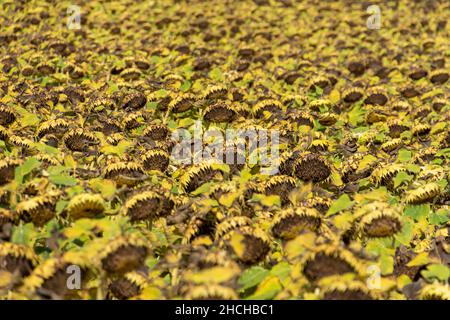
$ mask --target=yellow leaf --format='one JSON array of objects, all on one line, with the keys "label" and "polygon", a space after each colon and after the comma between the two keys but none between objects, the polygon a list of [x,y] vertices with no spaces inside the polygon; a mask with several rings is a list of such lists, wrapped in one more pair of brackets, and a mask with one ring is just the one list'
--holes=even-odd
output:
[{"label": "yellow leaf", "polygon": [[375,157],[371,155],[366,155],[360,162],[357,170],[359,171],[364,169],[368,167],[371,164],[379,160]]},{"label": "yellow leaf", "polygon": [[336,104],[337,103],[340,101],[340,94],[338,90],[334,89],[330,92],[329,99],[331,102]]},{"label": "yellow leaf", "polygon": [[290,261],[294,260],[294,259],[302,254],[305,250],[309,248],[313,248],[315,245],[315,234],[311,232],[312,233],[308,233],[298,236],[292,240],[286,243],[286,245],[284,249],[287,259]]},{"label": "yellow leaf", "polygon": [[278,292],[282,290],[282,287],[278,277],[274,276],[269,276],[259,284],[254,294],[247,298],[247,299],[256,300],[261,300],[272,299]]},{"label": "yellow leaf", "polygon": [[234,232],[230,240],[230,244],[235,253],[238,257],[242,257],[245,251],[245,246],[243,240],[244,242],[244,237],[242,234],[235,232]]},{"label": "yellow leaf", "polygon": [[70,168],[76,168],[77,165],[76,162],[72,156],[72,155],[68,154],[70,155],[68,155],[64,158],[64,162],[65,166],[69,167]]},{"label": "yellow leaf", "polygon": [[151,286],[147,286],[149,287],[145,287],[142,292],[139,296],[140,299],[147,300],[157,300],[162,298],[161,290],[159,288]]},{"label": "yellow leaf", "polygon": [[230,280],[234,277],[238,275],[239,271],[237,269],[228,267],[213,267],[208,269],[207,269],[196,272],[190,271],[186,271],[184,278],[188,281],[198,284],[204,283],[207,284],[216,283],[220,283],[225,282]]},{"label": "yellow leaf", "polygon": [[96,178],[95,179],[91,179],[89,182],[89,186],[96,191],[101,193],[104,198],[110,198],[115,195],[116,189],[116,185],[114,181],[108,179],[104,179]]},{"label": "yellow leaf", "polygon": [[426,252],[421,252],[406,265],[409,267],[411,267],[424,265],[428,263],[429,261],[428,253]]},{"label": "yellow leaf", "polygon": [[239,195],[238,191],[233,193],[230,193],[222,195],[219,199],[219,203],[227,207],[231,207],[231,206],[236,199]]}]

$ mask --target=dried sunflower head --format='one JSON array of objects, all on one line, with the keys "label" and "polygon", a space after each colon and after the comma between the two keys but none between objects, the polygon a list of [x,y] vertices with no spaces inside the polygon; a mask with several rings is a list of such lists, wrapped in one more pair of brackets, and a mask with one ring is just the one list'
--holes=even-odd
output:
[{"label": "dried sunflower head", "polygon": [[11,108],[7,106],[8,105],[0,104],[0,125],[6,127],[10,125],[16,120],[16,116],[12,108]]},{"label": "dried sunflower head", "polygon": [[211,122],[221,123],[226,122],[231,122],[236,116],[236,112],[233,108],[233,107],[223,102],[213,104],[207,107],[204,112],[204,119]]},{"label": "dried sunflower head", "polygon": [[358,224],[360,232],[363,236],[370,238],[377,238],[390,237],[401,231],[402,227],[400,211],[383,202],[373,202],[362,207],[356,212],[356,216],[360,216],[363,215]]},{"label": "dried sunflower head", "polygon": [[386,92],[384,88],[380,87],[373,87],[368,90],[367,95],[364,101],[365,104],[376,105],[385,105],[388,101],[388,97]]},{"label": "dried sunflower head", "polygon": [[295,175],[300,179],[304,181],[320,182],[325,180],[331,175],[332,171],[331,166],[325,158],[315,153],[308,152],[304,152],[298,156],[294,163],[293,167],[293,171]]},{"label": "dried sunflower head", "polygon": [[194,166],[188,169],[188,171],[180,178],[180,183],[182,187],[185,192],[189,193],[195,190],[200,186],[205,183],[214,179],[217,175],[221,175],[221,171],[214,168],[212,164],[208,162],[202,164]]},{"label": "dried sunflower head", "polygon": [[114,274],[124,274],[137,269],[143,266],[145,259],[149,253],[149,247],[147,243],[143,238],[133,234],[125,236],[120,236],[112,239],[99,255],[99,259],[102,267],[107,273]]},{"label": "dried sunflower head", "polygon": [[186,93],[174,97],[170,102],[168,105],[169,110],[173,113],[181,113],[186,111],[192,108],[196,100],[196,96],[192,94]]},{"label": "dried sunflower head", "polygon": [[224,99],[226,98],[228,94],[228,90],[226,86],[224,85],[217,85],[209,87],[208,87],[202,95],[203,99],[208,100],[215,100]]},{"label": "dried sunflower head", "polygon": [[48,134],[52,134],[59,138],[61,138],[65,133],[68,129],[70,125],[67,121],[61,118],[60,118],[58,119],[57,119],[46,121],[40,124],[36,132],[36,136],[40,139],[46,135]]},{"label": "dried sunflower head", "polygon": [[260,229],[246,226],[233,230],[223,237],[223,243],[227,244],[230,249],[238,258],[242,262],[246,264],[254,264],[264,259],[270,250],[270,239],[264,231]]},{"label": "dried sunflower head", "polygon": [[432,284],[430,284],[423,287],[420,292],[420,299],[423,300],[450,300],[450,290],[448,286],[449,285],[447,285],[436,283]]},{"label": "dried sunflower head", "polygon": [[428,202],[433,200],[433,199],[441,194],[441,190],[440,186],[436,183],[435,182],[431,182],[424,185],[416,189],[408,191],[406,194],[405,198],[405,202],[409,204],[418,204]]},{"label": "dried sunflower head", "polygon": [[149,151],[143,156],[142,161],[143,168],[146,170],[158,170],[162,172],[164,172],[167,168],[169,164],[170,160],[170,156],[166,151],[158,149],[154,149]]},{"label": "dried sunflower head", "polygon": [[90,147],[98,144],[99,142],[96,136],[92,133],[86,131],[82,129],[78,129],[69,131],[64,135],[63,139],[66,146],[69,150],[74,151],[78,151],[83,152],[88,151]]},{"label": "dried sunflower head", "polygon": [[34,197],[23,201],[18,204],[16,208],[16,211],[20,219],[26,222],[33,222],[36,226],[41,227],[50,220],[55,217],[55,208],[57,193],[47,193],[49,194]]},{"label": "dried sunflower head", "polygon": [[169,133],[169,130],[167,126],[163,124],[151,124],[143,131],[143,135],[150,138],[155,141],[160,141],[166,139]]},{"label": "dried sunflower head", "polygon": [[15,175],[15,168],[22,164],[23,162],[21,159],[5,158],[1,160],[0,161],[0,186],[8,183],[14,179]]},{"label": "dried sunflower head", "polygon": [[83,193],[73,197],[69,202],[67,208],[67,212],[69,217],[74,220],[84,218],[94,218],[100,215],[104,212],[105,208],[105,204],[103,198],[98,194]]},{"label": "dried sunflower head", "polygon": [[364,90],[362,88],[356,87],[352,87],[354,88],[350,88],[343,91],[342,96],[343,100],[348,103],[352,103],[362,99],[362,98],[364,94]]},{"label": "dried sunflower head", "polygon": [[22,277],[29,275],[32,271],[38,264],[38,260],[37,256],[32,249],[26,246],[12,243],[8,242],[2,242],[0,245],[0,270],[5,270],[9,272],[13,273],[17,272]]},{"label": "dried sunflower head", "polygon": [[145,174],[144,170],[140,164],[133,162],[116,162],[108,165],[104,170],[105,178],[114,180],[118,186],[128,185],[126,186],[133,186],[139,183],[145,179]]},{"label": "dried sunflower head", "polygon": [[303,273],[309,281],[317,281],[329,276],[340,275],[351,273],[358,275],[364,274],[364,270],[363,266],[351,252],[336,246],[330,245],[325,245],[318,247],[315,251],[308,253],[302,260]]},{"label": "dried sunflower head", "polygon": [[139,295],[142,291],[142,290],[146,285],[148,281],[145,276],[137,272],[128,272],[124,276],[114,280],[109,284],[108,288],[111,294],[116,298],[120,300],[130,299],[131,298]]},{"label": "dried sunflower head", "polygon": [[132,222],[136,221],[149,220],[162,216],[167,216],[171,211],[174,205],[173,201],[170,198],[151,191],[144,191],[146,192],[139,193],[133,196],[127,200],[124,206],[124,213],[129,217]]},{"label": "dried sunflower head", "polygon": [[88,271],[93,268],[85,254],[78,252],[66,252],[63,256],[48,259],[34,269],[33,273],[25,279],[21,291],[33,298],[36,296],[42,299],[64,299],[79,298],[78,294],[80,290],[74,290],[69,287],[69,278],[73,271],[80,270],[81,284],[85,283],[88,278]]},{"label": "dried sunflower head", "polygon": [[271,231],[274,236],[278,238],[287,239],[293,239],[303,231],[305,230],[312,231],[316,231],[320,228],[321,224],[321,219],[320,215],[317,210],[312,208],[302,207],[298,207],[294,209],[290,208],[281,211],[276,214],[272,222]]}]

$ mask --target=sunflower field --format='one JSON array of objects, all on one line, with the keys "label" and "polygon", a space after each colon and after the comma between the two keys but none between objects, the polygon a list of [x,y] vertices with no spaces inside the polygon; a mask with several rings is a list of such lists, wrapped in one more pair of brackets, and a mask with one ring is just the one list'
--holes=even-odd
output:
[{"label": "sunflower field", "polygon": [[[415,300],[419,299],[450,300],[450,101],[450,2],[442,0],[329,1],[325,0],[115,0],[110,1],[4,0],[0,2],[0,299],[143,299],[182,299]],[[268,162],[248,161],[256,153],[269,148],[259,142],[251,153],[252,135],[224,142],[229,153],[216,161],[201,156],[218,147],[217,137],[198,134],[198,127],[225,135],[227,131],[277,133],[277,149]],[[174,133],[181,131],[194,137],[183,144],[192,156],[191,161],[179,161],[176,152],[181,144]],[[266,171],[268,164],[277,170]]]}]

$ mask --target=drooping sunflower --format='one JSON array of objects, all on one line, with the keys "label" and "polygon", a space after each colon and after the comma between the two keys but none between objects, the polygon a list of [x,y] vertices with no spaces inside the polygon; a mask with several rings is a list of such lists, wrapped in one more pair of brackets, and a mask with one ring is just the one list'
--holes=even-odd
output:
[{"label": "drooping sunflower", "polygon": [[29,222],[33,222],[36,226],[41,227],[50,220],[55,217],[55,210],[56,200],[58,196],[59,192],[50,192],[44,195],[37,196],[21,202],[16,206],[16,211],[18,216],[22,221]]},{"label": "drooping sunflower", "polygon": [[349,251],[334,245],[322,245],[312,252],[309,252],[303,259],[301,263],[303,267],[303,273],[309,281],[317,281],[328,276],[341,275],[348,273],[352,273],[358,275],[364,274],[364,268],[362,263]]},{"label": "drooping sunflower", "polygon": [[[50,299],[79,299],[80,290],[83,290],[83,285],[89,277],[89,272],[93,267],[88,258],[81,252],[67,252],[59,257],[50,258],[46,260],[37,267],[34,270],[24,281],[21,291],[31,298]],[[75,272],[79,272],[80,288],[71,287],[70,277]],[[78,283],[73,283],[73,285],[78,285]]]},{"label": "drooping sunflower", "polygon": [[302,207],[298,207],[296,208],[289,208],[281,211],[276,214],[273,220],[271,230],[272,233],[275,237],[285,239],[293,239],[298,235],[304,230],[312,231],[316,231],[320,228],[322,220],[318,211],[312,208]]},{"label": "drooping sunflower", "polygon": [[101,253],[99,256],[99,260],[103,269],[108,273],[113,274],[124,274],[138,269],[143,266],[145,259],[149,253],[150,248],[146,240],[134,234],[123,236],[119,236],[111,240]]},{"label": "drooping sunflower", "polygon": [[142,159],[143,168],[146,170],[158,170],[162,172],[166,171],[170,161],[170,156],[166,151],[158,149],[153,149],[144,154],[143,158]]},{"label": "drooping sunflower", "polygon": [[133,196],[127,200],[124,206],[124,214],[128,216],[132,222],[136,221],[149,220],[159,217],[163,216],[167,216],[171,211],[173,209],[174,203],[169,197],[162,195],[152,191],[144,191],[146,192],[139,193]]},{"label": "drooping sunflower", "polygon": [[103,199],[100,194],[83,193],[73,197],[69,202],[67,206],[67,212],[69,217],[74,220],[84,218],[94,218],[102,214],[105,210],[105,204]]},{"label": "drooping sunflower", "polygon": [[125,300],[137,296],[141,293],[143,288],[144,288],[148,281],[147,278],[142,274],[134,271],[125,274],[124,276],[114,280],[110,283],[108,287],[109,291],[112,295],[114,297],[120,300]]},{"label": "drooping sunflower", "polygon": [[16,244],[9,242],[2,242],[0,245],[0,270],[5,270],[12,273],[16,272],[22,277],[29,275],[32,271],[38,264],[38,257],[30,247],[23,245]]},{"label": "drooping sunflower", "polygon": [[126,186],[133,186],[139,183],[145,179],[145,172],[141,165],[135,162],[115,162],[107,165],[104,171],[105,178],[114,180],[118,186],[128,185]]}]

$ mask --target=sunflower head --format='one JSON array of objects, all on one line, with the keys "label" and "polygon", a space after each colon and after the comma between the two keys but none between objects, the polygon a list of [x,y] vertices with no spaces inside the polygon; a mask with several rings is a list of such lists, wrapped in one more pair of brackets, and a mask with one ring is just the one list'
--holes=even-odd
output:
[{"label": "sunflower head", "polygon": [[431,182],[424,185],[416,189],[408,191],[405,198],[405,202],[409,204],[419,204],[431,201],[436,197],[440,195],[441,194],[441,190],[440,186],[436,183],[435,182]]},{"label": "sunflower head", "polygon": [[67,212],[69,217],[74,220],[84,218],[94,218],[100,215],[104,212],[105,208],[105,204],[103,198],[98,194],[83,193],[73,197],[69,202],[67,208]]},{"label": "sunflower head", "polygon": [[2,242],[0,245],[0,269],[5,270],[12,273],[16,272],[23,277],[29,275],[32,271],[38,264],[38,260],[37,256],[31,248],[27,246],[12,243],[8,242]]},{"label": "sunflower head", "polygon": [[163,172],[166,170],[169,164],[170,160],[170,156],[166,151],[158,149],[154,149],[149,151],[143,156],[142,160],[143,168],[146,170],[157,170]]},{"label": "sunflower head", "polygon": [[381,105],[381,106],[385,105],[388,101],[388,96],[384,88],[380,87],[373,87],[368,90],[367,95],[364,101],[365,104],[374,105]]},{"label": "sunflower head", "polygon": [[330,276],[341,275],[348,273],[353,273],[359,275],[364,273],[364,268],[354,255],[351,252],[333,245],[324,245],[319,247],[314,251],[307,254],[302,261],[303,273],[309,281],[317,281]]},{"label": "sunflower head", "polygon": [[145,176],[145,172],[141,165],[137,163],[133,162],[116,162],[110,164],[106,167],[104,172],[105,178],[110,179],[115,181],[119,187],[125,185],[129,186],[133,186],[139,183],[143,180]]},{"label": "sunflower head", "polygon": [[117,237],[109,242],[106,248],[101,253],[99,257],[103,270],[110,274],[124,274],[137,269],[143,266],[145,259],[149,253],[149,247],[147,243],[144,239],[133,234],[130,235]]},{"label": "sunflower head", "polygon": [[237,114],[233,107],[223,102],[221,102],[214,104],[210,105],[205,109],[204,114],[204,119],[211,122],[221,123],[233,121]]},{"label": "sunflower head", "polygon": [[264,259],[270,250],[270,239],[264,231],[260,229],[248,226],[244,226],[233,230],[224,236],[222,240],[237,257],[242,262],[245,264],[254,264]]},{"label": "sunflower head", "polygon": [[72,151],[78,151],[82,152],[87,151],[90,147],[98,144],[99,142],[96,136],[92,133],[86,131],[82,129],[76,129],[67,132],[63,138],[65,144],[68,149]]},{"label": "sunflower head", "polygon": [[228,94],[228,88],[224,85],[216,85],[207,88],[202,95],[203,99],[208,100],[215,100],[226,99],[226,98]]},{"label": "sunflower head", "polygon": [[16,116],[14,112],[11,108],[6,105],[2,104],[0,104],[0,125],[6,127],[10,125],[16,120]]},{"label": "sunflower head", "polygon": [[221,171],[214,168],[210,163],[206,162],[206,163],[191,167],[180,179],[180,183],[182,187],[185,192],[189,193],[195,190],[200,186],[205,183],[213,180],[217,175],[221,175]]},{"label": "sunflower head", "polygon": [[194,104],[196,100],[196,96],[192,94],[186,93],[175,96],[168,105],[169,110],[173,113],[181,113],[191,109]]},{"label": "sunflower head", "polygon": [[304,181],[320,182],[325,180],[332,174],[332,169],[330,165],[327,160],[318,154],[309,152],[304,152],[296,159],[294,163],[293,170],[294,174],[300,179]]},{"label": "sunflower head", "polygon": [[362,235],[369,238],[377,238],[390,237],[401,231],[402,228],[401,217],[400,213],[395,209],[383,202],[373,202],[362,207],[357,214],[358,216],[362,214],[364,215],[359,222],[359,228]]},{"label": "sunflower head", "polygon": [[37,196],[21,202],[16,206],[16,211],[19,218],[25,222],[33,222],[36,226],[40,227],[47,223],[50,220],[55,217],[55,207],[57,196],[57,194],[50,193],[45,195]]},{"label": "sunflower head", "polygon": [[166,139],[169,133],[169,129],[166,125],[162,124],[155,123],[150,125],[143,131],[143,135],[150,138],[155,141],[159,141],[164,140]]},{"label": "sunflower head", "polygon": [[66,252],[63,256],[59,257],[50,258],[46,260],[34,269],[33,273],[25,279],[21,290],[26,294],[32,297],[36,296],[42,299],[79,299],[79,290],[71,289],[68,285],[70,282],[70,278],[73,273],[79,271],[81,279],[81,286],[88,280],[88,271],[93,268],[85,254],[78,252]]},{"label": "sunflower head", "polygon": [[447,285],[436,283],[432,284],[429,284],[423,287],[420,292],[420,299],[423,300],[450,300],[450,290],[448,286],[449,285]]},{"label": "sunflower head", "polygon": [[170,198],[152,191],[145,191],[137,194],[128,199],[124,207],[124,213],[129,217],[131,222],[146,220],[150,220],[162,216],[167,216],[171,211],[173,209],[174,203]]},{"label": "sunflower head", "polygon": [[111,294],[116,298],[120,300],[125,300],[139,295],[142,291],[142,290],[146,285],[148,281],[146,277],[140,273],[136,272],[129,272],[119,278],[114,280],[110,283],[108,288]]},{"label": "sunflower head", "polygon": [[14,179],[15,175],[15,168],[22,164],[23,160],[19,159],[5,158],[1,160],[0,161],[0,186],[8,183]]},{"label": "sunflower head", "polygon": [[349,88],[343,91],[342,96],[343,100],[347,103],[352,103],[358,101],[362,98],[364,94],[364,90],[362,88],[356,87],[352,87],[354,88]]},{"label": "sunflower head", "polygon": [[303,231],[306,230],[312,231],[316,231],[320,228],[321,224],[321,219],[320,215],[318,211],[312,208],[302,207],[298,207],[294,209],[290,208],[286,209],[277,213],[273,220],[271,230],[272,233],[275,237],[285,239],[293,239]]}]

